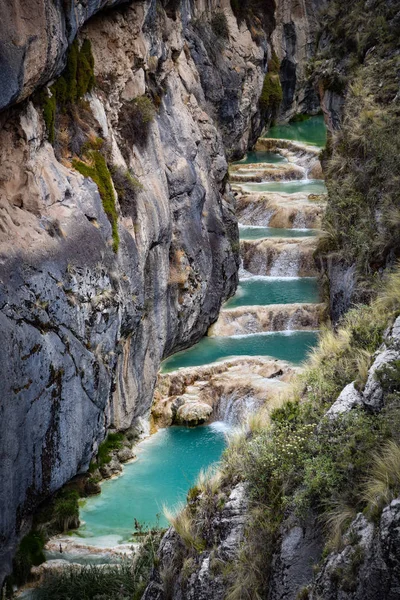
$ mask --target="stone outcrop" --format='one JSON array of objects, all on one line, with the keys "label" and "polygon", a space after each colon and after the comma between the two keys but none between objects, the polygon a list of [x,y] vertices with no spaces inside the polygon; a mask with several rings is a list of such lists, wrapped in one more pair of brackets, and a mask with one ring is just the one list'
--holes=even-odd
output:
[{"label": "stone outcrop", "polygon": [[[117,253],[113,251],[113,233],[95,183],[71,168],[72,155],[46,142],[46,128],[38,102],[26,100],[6,111],[0,136],[0,318],[3,343],[0,352],[0,410],[5,427],[0,438],[0,512],[1,516],[0,582],[9,570],[16,541],[29,529],[31,515],[39,503],[79,472],[84,472],[109,427],[122,430],[147,422],[160,359],[199,340],[218,314],[222,301],[234,292],[237,283],[238,235],[232,196],[226,186],[227,165],[225,148],[240,154],[261,130],[257,100],[263,83],[266,48],[256,45],[244,23],[239,27],[227,0],[217,5],[226,12],[231,37],[217,41],[209,20],[218,3],[183,3],[179,13],[169,16],[154,0],[129,3],[119,10],[98,14],[82,28],[79,37],[91,40],[98,86],[84,102],[90,136],[103,138],[110,167],[134,173],[138,183],[134,200],[116,203],[120,243]],[[2,87],[1,106],[20,101],[61,71],[67,46],[81,25],[99,9],[117,2],[78,2],[55,4],[44,1],[15,3],[2,22],[3,59],[7,61],[7,84]],[[157,100],[157,111],[145,142],[127,143],[117,122],[129,102],[146,93]],[[206,44],[199,33],[199,22],[213,44]],[[219,54],[210,55],[218,41]],[[8,45],[15,31],[17,43]]]},{"label": "stone outcrop", "polygon": [[185,423],[191,425],[197,425],[204,422],[221,420],[235,426],[245,422],[248,416],[262,406],[273,407],[278,403],[288,388],[288,384],[299,369],[283,361],[267,358],[243,357],[230,359],[206,366],[184,368],[168,374],[159,374],[154,396],[154,403],[152,409],[152,422],[155,428]]},{"label": "stone outcrop", "polygon": [[400,499],[395,499],[383,510],[379,523],[375,525],[368,521],[360,512],[350,526],[346,538],[347,543],[341,552],[331,554],[328,558],[309,591],[309,600],[316,600],[322,597],[327,600],[362,600],[376,600],[381,598],[387,600],[394,600],[400,596]]},{"label": "stone outcrop", "polygon": [[233,559],[238,553],[243,536],[244,529],[246,522],[246,510],[248,503],[245,486],[239,483],[229,494],[221,509],[212,515],[207,526],[208,534],[207,547],[212,548],[213,540],[217,533],[220,544],[216,548],[199,553],[195,553],[187,559],[190,563],[190,570],[188,578],[176,571],[180,556],[185,555],[185,549],[179,537],[175,531],[170,529],[162,540],[159,552],[159,563],[155,570],[150,584],[143,595],[143,600],[164,600],[168,598],[192,600],[224,600],[226,592],[226,586],[221,568],[225,562]]},{"label": "stone outcrop", "polygon": [[283,94],[283,100],[281,108],[281,114],[283,118],[288,119],[297,113],[304,112],[309,114],[319,110],[319,101],[316,91],[309,82],[306,72],[306,65],[313,56],[316,43],[316,36],[318,29],[318,12],[325,5],[325,0],[283,0],[276,3],[275,18],[277,25],[273,34],[273,40],[274,48],[280,61],[280,76]]}]

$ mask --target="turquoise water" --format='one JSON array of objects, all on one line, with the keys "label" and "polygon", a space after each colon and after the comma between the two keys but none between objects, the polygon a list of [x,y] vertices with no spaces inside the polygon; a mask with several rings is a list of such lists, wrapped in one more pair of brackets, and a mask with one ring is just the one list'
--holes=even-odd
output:
[{"label": "turquoise water", "polygon": [[162,512],[164,505],[170,508],[185,500],[189,488],[193,486],[201,469],[205,468],[219,460],[226,445],[226,426],[220,423],[195,428],[175,427],[161,430],[137,446],[135,450],[139,456],[135,462],[125,465],[123,477],[102,483],[102,494],[88,499],[80,511],[80,517],[86,524],[79,529],[80,537],[91,538],[88,543],[100,546],[114,545],[128,540],[134,531],[135,519],[142,524],[153,526],[157,524],[157,514],[161,526],[166,526],[167,522]]},{"label": "turquoise water", "polygon": [[319,301],[319,293],[317,279],[312,277],[291,278],[255,277],[240,281],[237,291],[234,297],[229,300],[225,303],[224,308],[232,308],[244,306],[296,303],[313,303]]},{"label": "turquoise water", "polygon": [[250,192],[276,192],[288,194],[300,193],[309,194],[322,194],[327,192],[324,180],[294,180],[296,181],[273,182],[251,183],[239,183],[240,187],[245,191]]},{"label": "turquoise water", "polygon": [[246,164],[272,163],[278,163],[287,162],[287,159],[280,155],[280,154],[267,151],[249,151],[243,159],[239,161],[232,163],[237,165]]},{"label": "turquoise water", "polygon": [[308,237],[317,235],[317,231],[310,229],[286,229],[257,226],[244,226],[239,224],[239,237],[243,240],[257,240],[267,238],[274,238],[278,237],[289,238],[297,238]]},{"label": "turquoise water", "polygon": [[264,137],[278,139],[285,139],[309,143],[317,146],[324,147],[326,144],[326,128],[323,116],[319,115],[302,122],[279,125],[272,127],[266,132]]},{"label": "turquoise water", "polygon": [[298,364],[304,360],[310,348],[316,344],[318,333],[313,331],[286,331],[282,332],[271,332],[239,336],[225,337],[205,337],[198,343],[187,350],[177,353],[162,362],[162,372],[167,373],[183,367],[188,367],[204,365],[223,359],[236,356],[270,356],[274,358],[285,360]]}]

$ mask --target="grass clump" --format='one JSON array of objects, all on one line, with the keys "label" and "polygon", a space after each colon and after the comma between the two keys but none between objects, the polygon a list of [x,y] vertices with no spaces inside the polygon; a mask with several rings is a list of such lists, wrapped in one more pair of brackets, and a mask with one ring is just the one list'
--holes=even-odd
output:
[{"label": "grass clump", "polygon": [[99,446],[97,458],[98,465],[102,466],[109,463],[111,460],[111,451],[121,449],[124,437],[123,434],[117,433],[109,433],[107,437]]},{"label": "grass clump", "polygon": [[117,253],[119,245],[118,218],[115,195],[112,182],[112,178],[105,159],[101,153],[97,150],[93,150],[86,153],[87,162],[75,159],[72,164],[74,168],[86,177],[90,177],[97,185],[104,209],[110,221],[112,228],[113,250]]},{"label": "grass clump", "polygon": [[394,440],[389,440],[384,446],[382,450],[373,455],[372,467],[371,472],[364,486],[364,498],[371,513],[379,516],[382,509],[400,494],[400,446]]},{"label": "grass clump", "polygon": [[16,553],[13,564],[13,578],[17,585],[21,585],[28,581],[32,566],[37,566],[41,564],[46,560],[43,552],[45,543],[44,537],[38,532],[31,532],[22,538]]},{"label": "grass clump", "polygon": [[214,13],[211,19],[211,27],[215,35],[220,38],[225,39],[229,39],[229,28],[227,19],[226,15],[223,11],[219,11]]},{"label": "grass clump", "polygon": [[191,515],[189,507],[180,507],[174,513],[165,507],[164,512],[165,516],[178,534],[187,549],[199,553],[205,549],[206,545],[205,541],[199,534],[198,528],[192,515]]},{"label": "grass clump", "polygon": [[145,538],[139,550],[132,559],[123,560],[121,564],[110,566],[86,566],[79,569],[73,568],[45,574],[42,585],[37,592],[38,600],[89,600],[120,600],[124,599],[137,600],[141,598],[148,583],[152,569],[156,560],[156,552],[161,536],[161,532],[151,532]]},{"label": "grass clump", "polygon": [[119,114],[119,126],[120,134],[129,145],[136,144],[140,146],[145,146],[150,129],[150,126],[154,119],[156,112],[152,101],[146,96],[141,96],[124,104]]}]

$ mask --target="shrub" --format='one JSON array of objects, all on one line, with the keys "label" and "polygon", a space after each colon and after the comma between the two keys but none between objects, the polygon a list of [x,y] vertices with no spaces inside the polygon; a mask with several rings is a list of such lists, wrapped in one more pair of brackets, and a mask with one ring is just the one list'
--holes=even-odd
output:
[{"label": "shrub", "polygon": [[14,559],[13,568],[13,576],[18,585],[22,585],[29,579],[31,567],[39,565],[45,561],[45,557],[43,551],[45,542],[43,536],[37,532],[31,532],[22,539],[19,545]]},{"label": "shrub", "polygon": [[380,513],[383,507],[400,494],[400,446],[395,442],[391,440],[386,443],[381,452],[374,454],[373,458],[371,474],[366,481],[364,489],[364,497],[371,513]]},{"label": "shrub", "polygon": [[272,73],[268,72],[265,76],[261,95],[259,103],[261,108],[265,111],[271,110],[276,111],[281,103],[283,98],[283,93],[278,73]]},{"label": "shrub", "polygon": [[55,501],[53,509],[53,517],[57,526],[58,531],[65,532],[70,529],[79,527],[79,506],[78,501],[80,496],[77,490],[63,489]]},{"label": "shrub", "polygon": [[44,577],[42,585],[38,588],[37,593],[38,600],[74,600],[78,598],[84,600],[122,600],[126,599],[135,600],[140,600],[148,583],[153,566],[156,559],[156,552],[161,536],[161,532],[152,532],[147,535],[133,559],[122,560],[120,565],[92,566],[86,566],[79,569],[73,568],[47,573]]},{"label": "shrub", "polygon": [[99,446],[97,458],[98,464],[101,466],[110,462],[111,458],[111,451],[119,449],[122,447],[122,443],[124,438],[123,434],[117,433],[109,433],[107,437]]},{"label": "shrub", "polygon": [[227,18],[225,13],[221,11],[214,13],[211,19],[211,27],[214,33],[217,37],[225,39],[229,39],[229,30]]},{"label": "shrub", "polygon": [[80,50],[78,42],[76,38],[68,50],[65,69],[55,82],[50,88],[51,97],[44,90],[39,97],[39,102],[42,106],[44,118],[50,143],[54,144],[55,138],[55,120],[57,108],[64,112],[68,110],[69,106],[74,104],[93,88],[95,83],[94,68],[94,60],[91,48],[90,40],[84,40]]},{"label": "shrub", "polygon": [[142,184],[132,175],[130,171],[125,171],[119,168],[113,168],[111,171],[112,178],[121,208],[123,215],[130,214],[135,220],[137,216],[135,202],[138,194],[143,188]]},{"label": "shrub", "polygon": [[87,157],[90,162],[88,163],[78,160],[74,160],[72,164],[74,168],[86,177],[90,177],[97,185],[104,209],[110,221],[112,228],[113,248],[114,252],[118,252],[119,243],[118,220],[118,215],[116,207],[115,197],[111,175],[104,158],[98,150],[94,150],[87,153]]},{"label": "shrub", "polygon": [[121,109],[119,117],[119,129],[122,137],[131,145],[136,144],[140,146],[145,145],[148,137],[150,126],[155,116],[155,109],[150,99],[146,96],[141,96],[124,105]]}]

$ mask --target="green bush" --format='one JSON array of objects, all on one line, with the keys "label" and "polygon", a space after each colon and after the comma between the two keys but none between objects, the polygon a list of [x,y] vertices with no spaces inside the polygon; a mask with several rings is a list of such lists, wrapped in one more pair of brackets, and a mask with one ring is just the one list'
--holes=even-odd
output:
[{"label": "green bush", "polygon": [[214,13],[211,19],[211,27],[215,35],[220,38],[225,39],[229,39],[229,30],[227,18],[225,13],[221,11]]},{"label": "green bush", "polygon": [[39,102],[42,106],[44,118],[47,130],[49,142],[53,144],[55,140],[55,120],[57,109],[66,112],[70,106],[74,104],[93,88],[95,83],[94,68],[94,60],[91,48],[90,40],[85,39],[80,50],[79,44],[76,38],[68,50],[65,69],[50,88],[51,98],[44,90],[39,96]]},{"label": "green bush", "polygon": [[14,559],[13,568],[13,577],[18,585],[22,585],[29,579],[31,567],[39,565],[45,561],[45,557],[43,551],[45,542],[43,536],[37,532],[31,532],[22,539],[19,545]]},{"label": "green bush", "polygon": [[276,111],[279,107],[280,103],[282,102],[283,96],[282,88],[280,83],[279,74],[273,73],[268,72],[265,76],[261,95],[259,103],[261,108],[265,111],[271,110]]},{"label": "green bush", "polygon": [[90,164],[77,160],[72,161],[73,167],[85,177],[90,177],[97,185],[104,209],[110,221],[112,228],[113,248],[114,252],[118,251],[119,244],[118,217],[114,192],[111,175],[104,157],[98,150],[88,151],[87,155],[90,161]]},{"label": "green bush", "polygon": [[146,96],[141,96],[123,105],[119,115],[119,127],[121,135],[129,145],[135,144],[142,146],[146,144],[151,124],[155,117],[155,109],[150,99]]},{"label": "green bush", "polygon": [[99,466],[109,463],[111,459],[111,451],[119,449],[122,447],[122,443],[124,438],[123,434],[115,433],[109,433],[107,437],[99,446],[97,459]]}]

